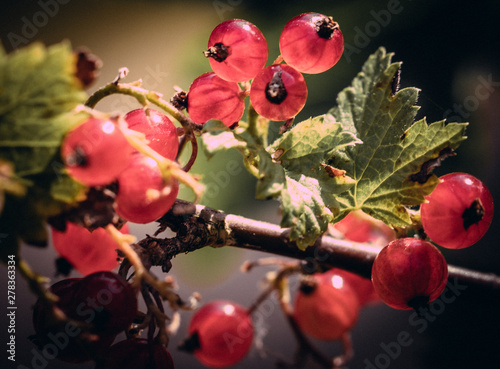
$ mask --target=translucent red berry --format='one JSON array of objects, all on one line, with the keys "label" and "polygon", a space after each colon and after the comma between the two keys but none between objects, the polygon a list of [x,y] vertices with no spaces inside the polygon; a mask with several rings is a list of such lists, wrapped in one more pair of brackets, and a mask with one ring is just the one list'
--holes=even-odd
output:
[{"label": "translucent red berry", "polygon": [[441,182],[435,188],[431,194],[426,197],[426,202],[421,205],[421,219],[424,230],[432,241],[446,248],[459,249],[471,246],[482,238],[488,229],[492,221],[494,210],[493,200],[490,192],[480,180],[471,175],[464,173],[451,173],[440,177]]},{"label": "translucent red berry", "polygon": [[[99,271],[110,271],[118,266],[118,255],[116,251],[119,247],[112,237],[102,228],[98,228],[91,232],[87,229],[71,222],[66,222],[66,231],[62,232],[53,228],[51,229],[52,241],[53,246],[60,256],[64,257],[74,268],[83,275],[87,275]],[[128,233],[128,227],[126,224],[121,230],[122,233]]]},{"label": "translucent red berry", "polygon": [[178,137],[176,132],[176,128],[170,119],[164,114],[156,110],[147,108],[149,109],[136,109],[126,114],[124,118],[130,129],[143,133],[149,142],[149,146],[166,158],[173,160],[175,159],[178,151]]},{"label": "translucent red berry", "polygon": [[222,79],[214,73],[210,72],[201,75],[194,80],[189,89],[187,96],[188,101],[187,110],[192,120],[197,123],[202,124],[211,119],[219,120],[228,127],[232,126],[240,120],[243,115],[245,107],[242,91],[237,83],[227,81]]},{"label": "translucent red berry", "polygon": [[189,337],[184,346],[191,351],[201,363],[209,367],[219,368],[231,366],[242,360],[250,350],[252,344],[254,331],[252,322],[247,310],[233,302],[220,300],[211,302],[203,306],[195,313],[189,325],[188,331]]},{"label": "translucent red berry", "polygon": [[280,36],[279,45],[282,56],[286,63],[292,66],[303,73],[321,73],[333,67],[338,61],[343,53],[344,45],[344,41],[342,33],[337,23],[330,17],[316,13],[304,13],[290,20],[285,26]]},{"label": "translucent red berry", "polygon": [[171,356],[166,347],[158,343],[149,343],[146,339],[134,338],[121,341],[111,346],[104,356],[103,360],[97,364],[96,369],[174,369],[174,364]]},{"label": "translucent red berry", "polygon": [[373,304],[381,302],[380,298],[376,292],[373,286],[371,279],[365,278],[357,274],[341,269],[337,268],[333,268],[328,271],[320,275],[326,278],[331,278],[337,275],[343,278],[346,285],[350,286],[358,298],[359,303],[361,308],[362,307],[368,304]]},{"label": "translucent red berry", "polygon": [[61,152],[62,158],[70,176],[86,185],[91,186],[106,185],[114,181],[118,174],[128,166],[133,150],[132,146],[128,142],[125,136],[119,127],[116,121],[109,119],[102,119],[91,117],[80,125],[68,132],[62,143]]},{"label": "translucent red berry", "polygon": [[351,330],[357,320],[360,306],[357,295],[344,277],[334,271],[323,275],[317,274],[302,283],[296,297],[294,305],[294,319],[302,331],[315,338],[321,340],[333,340],[341,338],[343,334]]},{"label": "translucent red berry", "polygon": [[268,45],[261,31],[254,25],[247,21],[239,19],[233,19],[222,22],[211,33],[208,43],[208,50],[204,53],[208,58],[213,71],[221,78],[228,81],[237,82],[247,81],[255,77],[260,70],[265,66],[268,58]]},{"label": "translucent red berry", "polygon": [[365,243],[369,242],[370,243],[384,246],[396,238],[395,230],[381,221],[376,219],[361,211],[353,211],[340,221],[334,224],[334,228],[340,232],[346,239],[356,242]]},{"label": "translucent red berry", "polygon": [[146,224],[156,220],[162,216],[171,208],[177,197],[179,188],[177,180],[173,179],[167,184],[164,179],[156,161],[137,152],[134,156],[129,166],[122,172],[118,178],[118,192],[116,196],[115,203],[116,212],[124,219],[134,223]]},{"label": "translucent red berry", "polygon": [[256,112],[265,118],[276,121],[281,121],[290,119],[297,115],[302,109],[306,103],[308,90],[305,80],[300,72],[288,65],[282,64],[276,64],[267,67],[260,72],[255,78],[252,83],[250,93],[250,100]]},{"label": "translucent red berry", "polygon": [[406,310],[415,309],[436,299],[440,296],[446,285],[448,277],[448,270],[446,260],[438,249],[428,241],[415,238],[402,238],[393,241],[381,250],[375,259],[372,268],[372,281],[376,292],[386,304],[396,309]]}]

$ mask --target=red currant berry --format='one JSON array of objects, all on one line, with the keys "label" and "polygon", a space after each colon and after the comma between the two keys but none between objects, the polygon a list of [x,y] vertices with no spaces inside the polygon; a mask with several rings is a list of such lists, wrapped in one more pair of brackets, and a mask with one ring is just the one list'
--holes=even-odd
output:
[{"label": "red currant berry", "polygon": [[360,306],[357,295],[352,288],[342,276],[334,272],[322,275],[314,274],[311,279],[303,281],[297,294],[294,305],[294,318],[301,330],[313,337],[320,340],[333,340],[341,338],[343,334],[351,330],[357,320]]},{"label": "red currant berry", "polygon": [[96,369],[174,369],[174,364],[171,355],[164,345],[156,343],[149,343],[144,339],[137,338],[135,339],[128,339],[115,344],[105,353],[105,359],[96,366]]},{"label": "red currant berry", "polygon": [[176,132],[176,128],[172,122],[165,114],[153,109],[136,109],[126,114],[124,118],[130,129],[143,133],[149,142],[149,146],[163,156],[171,160],[175,160],[178,150],[178,137]]},{"label": "red currant berry", "polygon": [[250,349],[252,344],[254,331],[252,322],[250,317],[245,309],[239,305],[229,301],[214,301],[205,305],[195,313],[189,325],[188,331],[189,337],[184,344],[184,349],[192,351],[197,359],[204,365],[215,368],[231,366],[242,360],[246,355]]},{"label": "red currant berry", "polygon": [[209,61],[213,71],[222,79],[233,82],[241,82],[251,80],[265,65],[268,58],[268,46],[266,40],[260,30],[254,25],[247,21],[239,19],[233,19],[221,23],[212,31],[208,43],[208,51],[205,52],[205,56],[209,57]]},{"label": "red currant berry", "polygon": [[[89,361],[102,354],[109,348],[115,339],[115,335],[94,335],[90,338],[87,336],[77,334],[82,329],[77,327],[72,323],[66,321],[56,320],[52,305],[46,305],[42,300],[38,300],[34,306],[33,315],[33,324],[36,335],[35,342],[41,347],[57,344],[57,350],[55,354],[58,359],[65,362],[74,363],[81,363]],[[78,301],[74,299],[75,292],[79,286],[82,280],[81,278],[68,278],[60,281],[52,285],[49,290],[50,292],[58,297],[55,307],[67,315],[75,311],[78,305]],[[75,319],[82,322],[87,316]]]},{"label": "red currant berry", "polygon": [[333,268],[328,271],[320,275],[325,278],[332,278],[337,275],[343,278],[345,284],[351,287],[357,296],[359,301],[360,307],[362,307],[368,304],[374,304],[380,302],[380,298],[375,291],[371,280],[363,277],[359,275],[342,269],[337,268]]},{"label": "red currant berry", "polygon": [[128,142],[125,136],[115,121],[108,119],[100,119],[92,117],[68,132],[62,144],[61,150],[62,158],[70,176],[84,184],[90,186],[106,185],[114,181],[121,171],[128,166],[133,150],[132,146]]},{"label": "red currant berry", "polygon": [[225,81],[212,72],[203,74],[195,79],[189,89],[187,97],[188,103],[187,110],[192,120],[196,123],[202,124],[211,119],[216,119],[222,121],[226,126],[231,127],[240,120],[244,112],[245,106],[241,90],[237,83]]},{"label": "red currant berry", "polygon": [[396,309],[406,310],[415,309],[438,298],[446,286],[448,275],[447,263],[440,251],[433,245],[425,240],[413,238],[402,238],[393,241],[381,250],[375,259],[372,268],[372,281],[376,292],[386,304]]},{"label": "red currant berry", "polygon": [[383,222],[372,217],[361,211],[353,211],[340,221],[334,224],[334,228],[343,234],[346,239],[356,242],[365,243],[371,243],[384,246],[396,238],[394,229],[390,227]]},{"label": "red currant berry", "polygon": [[250,100],[256,112],[267,119],[278,121],[287,120],[295,116],[301,111],[305,104],[308,92],[305,80],[301,73],[289,65],[280,64],[276,64],[267,67],[260,72],[255,78],[252,83],[250,93]]},{"label": "red currant berry", "polygon": [[[70,222],[66,222],[66,231],[62,232],[52,228],[51,230],[53,246],[60,256],[64,257],[75,269],[83,275],[87,275],[99,271],[109,271],[118,266],[118,256],[116,250],[118,246],[112,237],[102,228],[98,228],[91,232],[87,229],[83,227]],[[120,231],[123,233],[128,233],[128,226],[125,224]]]},{"label": "red currant berry", "polygon": [[421,205],[421,219],[424,230],[431,240],[441,246],[452,249],[461,249],[472,245],[481,239],[488,229],[492,221],[494,209],[493,200],[490,192],[480,180],[466,173],[451,173],[440,177],[441,182],[435,188],[431,194],[426,197],[426,202]]},{"label": "red currant berry", "polygon": [[287,23],[282,31],[279,42],[281,54],[286,63],[292,66],[301,72],[314,74],[323,72],[334,66],[338,61],[343,53],[344,45],[343,35],[337,23],[330,17],[316,13],[304,13],[294,18]]},{"label": "red currant berry", "polygon": [[118,191],[115,201],[115,207],[117,214],[124,219],[134,223],[146,224],[156,220],[162,216],[171,208],[177,197],[179,188],[178,183],[175,179],[171,179],[171,183],[166,183],[158,166],[155,160],[138,153],[133,158],[128,168],[123,171],[118,178]]},{"label": "red currant berry", "polygon": [[106,336],[115,335],[124,330],[131,324],[137,313],[138,303],[136,295],[129,283],[123,278],[117,274],[107,271],[91,274],[81,279],[73,294],[73,305],[75,308],[65,313],[72,319],[88,322],[93,327],[92,331],[102,336]]}]

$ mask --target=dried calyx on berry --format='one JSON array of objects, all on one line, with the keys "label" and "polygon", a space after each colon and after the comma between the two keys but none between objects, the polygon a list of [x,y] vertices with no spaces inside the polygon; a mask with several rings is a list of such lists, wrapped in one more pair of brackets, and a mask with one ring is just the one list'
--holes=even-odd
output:
[{"label": "dried calyx on berry", "polygon": [[340,29],[338,23],[334,21],[332,17],[328,16],[321,16],[315,23],[315,29],[318,34],[321,38],[327,39],[331,39],[332,38],[335,31]]},{"label": "dried calyx on berry", "polygon": [[231,54],[230,51],[230,46],[227,46],[220,42],[219,42],[214,45],[208,48],[208,50],[204,52],[205,57],[209,58],[213,58],[214,60],[218,62],[222,62]]},{"label": "dried calyx on berry", "polygon": [[270,102],[275,104],[279,104],[283,102],[287,96],[287,91],[283,82],[282,77],[282,70],[275,72],[272,78],[268,84],[267,83],[265,94],[266,92],[266,97]]}]

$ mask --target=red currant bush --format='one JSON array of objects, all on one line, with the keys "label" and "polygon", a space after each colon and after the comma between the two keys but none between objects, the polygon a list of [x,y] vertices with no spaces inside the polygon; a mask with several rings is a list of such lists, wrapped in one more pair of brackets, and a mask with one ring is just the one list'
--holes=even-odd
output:
[{"label": "red currant bush", "polygon": [[179,145],[175,127],[171,120],[164,114],[154,109],[136,109],[126,114],[124,118],[130,129],[143,133],[149,142],[149,146],[163,156],[171,160],[175,159],[177,154]]},{"label": "red currant bush", "polygon": [[245,107],[242,91],[237,83],[233,82],[229,82],[220,78],[217,74],[210,72],[201,75],[194,80],[189,89],[187,96],[187,110],[192,120],[196,123],[202,124],[211,119],[216,119],[222,121],[226,126],[231,127],[240,120],[243,115]]},{"label": "red currant bush", "polygon": [[488,229],[492,221],[494,209],[491,193],[481,181],[473,176],[465,173],[451,173],[441,177],[439,183],[430,195],[426,197],[426,202],[421,205],[421,219],[424,230],[431,240],[441,246],[452,249],[461,249],[472,245],[481,239]]},{"label": "red currant bush", "polygon": [[213,30],[209,38],[208,45],[208,50],[204,53],[208,58],[213,71],[221,78],[228,81],[237,82],[247,81],[255,77],[260,70],[265,66],[268,58],[268,45],[261,31],[254,25],[246,20],[236,19],[232,19],[221,23]]},{"label": "red currant bush", "polygon": [[86,185],[91,186],[106,185],[114,181],[117,176],[128,166],[133,150],[116,121],[109,119],[102,119],[91,117],[75,128],[68,132],[62,143],[61,152],[62,158],[70,176],[76,180]]},{"label": "red currant bush", "polygon": [[174,364],[171,356],[166,347],[158,343],[150,343],[145,339],[136,338],[121,341],[115,344],[106,352],[104,360],[96,365],[96,369],[174,369]]},{"label": "red currant bush", "polygon": [[188,328],[189,337],[183,344],[182,349],[192,352],[199,361],[206,366],[215,368],[231,366],[242,360],[250,350],[253,340],[254,328],[250,317],[247,311],[239,305],[230,301],[218,300],[209,303],[200,308],[193,316]]},{"label": "red currant bush", "polygon": [[276,64],[267,67],[260,72],[255,78],[252,83],[250,93],[250,100],[256,112],[269,120],[279,121],[287,120],[296,116],[302,109],[306,103],[308,91],[305,80],[301,73],[289,65],[280,64]]},{"label": "red currant bush", "polygon": [[343,35],[337,23],[330,17],[316,13],[304,13],[290,20],[285,26],[280,36],[279,45],[282,57],[287,63],[303,73],[308,73],[312,74],[324,72],[334,66],[338,61],[343,53],[344,45]]},{"label": "red currant bush", "polygon": [[302,282],[296,297],[294,305],[294,319],[302,331],[319,340],[333,340],[341,338],[343,334],[351,330],[357,320],[360,306],[357,295],[344,277],[336,272],[330,272],[329,273],[313,275],[311,279]]},{"label": "red currant bush", "polygon": [[406,310],[415,309],[438,298],[445,288],[448,277],[448,267],[445,259],[439,250],[429,242],[415,238],[402,238],[393,241],[381,250],[375,259],[372,268],[372,281],[376,292],[386,304],[396,309]]},{"label": "red currant bush", "polygon": [[[116,250],[118,246],[112,237],[102,228],[98,228],[91,232],[87,229],[71,222],[66,222],[66,231],[62,232],[53,228],[51,229],[52,241],[53,246],[60,256],[64,257],[75,269],[83,275],[87,275],[100,271],[109,271],[118,266],[118,256]],[[125,224],[120,231],[123,233],[128,233],[128,226]]]}]

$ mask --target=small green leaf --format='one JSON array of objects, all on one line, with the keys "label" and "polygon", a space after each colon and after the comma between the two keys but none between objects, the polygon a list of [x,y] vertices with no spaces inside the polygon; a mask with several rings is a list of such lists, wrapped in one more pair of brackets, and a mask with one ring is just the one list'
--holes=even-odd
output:
[{"label": "small green leaf", "polygon": [[403,226],[410,224],[410,218],[406,207],[421,204],[424,200],[424,196],[430,193],[437,183],[437,179],[432,173],[432,167],[426,163],[444,158],[443,153],[452,153],[465,138],[464,133],[467,124],[437,122],[430,125],[423,119],[413,123],[418,109],[415,105],[418,95],[417,88],[408,88],[395,92],[393,82],[399,72],[401,63],[391,63],[392,54],[387,54],[381,47],[364,65],[361,73],[353,80],[352,85],[341,92],[338,97],[338,106],[330,111],[333,116],[362,140],[364,144],[346,148],[344,158],[338,157],[333,164],[344,171],[355,180],[355,185],[348,191],[337,197],[342,209],[339,219],[351,210],[360,209],[390,225]]}]

